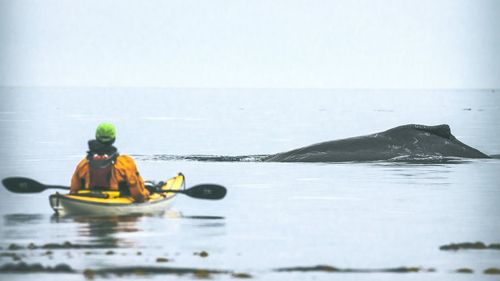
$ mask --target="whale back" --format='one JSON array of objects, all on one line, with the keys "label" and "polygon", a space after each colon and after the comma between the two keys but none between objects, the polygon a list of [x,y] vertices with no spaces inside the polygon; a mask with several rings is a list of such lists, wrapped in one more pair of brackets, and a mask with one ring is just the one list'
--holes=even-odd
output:
[{"label": "whale back", "polygon": [[435,126],[430,126],[414,124],[410,124],[396,127],[380,133],[319,143],[270,156],[263,161],[292,162],[331,162],[354,161],[367,161],[388,160],[403,157],[407,159],[434,157],[489,158],[487,155],[457,140],[452,134],[450,128],[447,124],[443,124]]}]

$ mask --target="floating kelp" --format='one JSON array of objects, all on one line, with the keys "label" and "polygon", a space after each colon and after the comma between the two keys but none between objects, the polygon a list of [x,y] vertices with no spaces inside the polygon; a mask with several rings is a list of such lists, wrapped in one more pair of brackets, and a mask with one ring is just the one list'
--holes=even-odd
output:
[{"label": "floating kelp", "polygon": [[0,257],[8,257],[12,258],[13,261],[19,261],[26,255],[21,255],[17,253],[6,252],[4,253],[0,253]]},{"label": "floating kelp", "polygon": [[29,264],[23,262],[15,264],[7,264],[0,266],[0,273],[37,273],[41,272],[58,273],[74,273],[77,272],[68,265],[64,264],[59,264],[53,267],[49,266],[44,266],[38,263],[33,264]]},{"label": "floating kelp", "polygon": [[485,272],[482,273],[487,274],[496,275],[500,275],[500,268],[489,268],[483,271]]},{"label": "floating kelp", "polygon": [[198,278],[211,278],[215,274],[234,274],[230,271],[224,270],[218,270],[199,268],[187,268],[165,267],[133,266],[135,267],[119,267],[113,268],[95,269],[84,269],[83,274],[88,278],[92,278],[95,276],[101,276],[116,275],[120,276],[125,275],[156,275],[160,274],[187,275],[193,275]]},{"label": "floating kelp", "polygon": [[14,251],[23,249],[25,248],[21,246],[13,243],[9,245],[8,250]]},{"label": "floating kelp", "polygon": [[404,273],[427,272],[433,272],[436,270],[432,268],[428,269],[417,267],[401,267],[393,268],[371,269],[363,269],[343,268],[339,268],[327,265],[319,265],[315,266],[310,266],[312,267],[304,266],[293,267],[279,268],[273,271],[280,272],[320,272],[343,273]]},{"label": "floating kelp", "polygon": [[207,257],[209,256],[208,252],[204,251],[200,251],[202,252],[196,252],[192,254],[195,255],[202,257]]},{"label": "floating kelp", "polygon": [[21,245],[15,244],[14,243],[9,245],[8,250],[14,251],[26,249],[30,250],[47,249],[45,250],[66,249],[96,249],[109,248],[113,248],[108,245],[104,245],[82,244],[74,244],[68,241],[66,241],[60,244],[58,243],[49,243],[41,245],[36,245],[35,243],[31,243],[29,244],[25,247]]},{"label": "floating kelp", "polygon": [[308,272],[312,271],[317,272],[339,272],[343,270],[341,269],[327,265],[316,265],[318,266],[313,266],[309,267],[303,266],[292,267],[280,268],[274,270],[274,271],[281,272]]},{"label": "floating kelp", "polygon": [[102,245],[82,244],[74,244],[68,241],[65,242],[61,244],[53,243],[45,244],[40,247],[43,249],[87,249],[110,248],[110,246],[108,245]]},{"label": "floating kelp", "polygon": [[82,273],[87,279],[92,279],[96,276],[100,276],[104,277],[110,275],[115,275],[119,276],[126,275],[159,275],[163,274],[184,275],[192,275],[198,278],[211,278],[217,274],[224,274],[233,276],[235,278],[251,278],[251,275],[247,273],[236,273],[226,270],[217,270],[201,268],[186,268],[164,267],[150,267],[146,266],[128,267],[122,267],[98,269],[86,269],[80,272],[75,270],[66,264],[59,264],[55,266],[44,266],[38,263],[30,264],[22,262],[16,264],[11,263],[0,266],[0,273],[78,273]]},{"label": "floating kelp", "polygon": [[490,249],[495,250],[500,250],[500,244],[494,244],[486,245],[485,243],[481,242],[473,242],[475,243],[469,242],[466,242],[462,243],[454,243],[446,245],[440,246],[439,250],[455,250],[453,251],[461,250],[465,250],[469,249],[480,250]]},{"label": "floating kelp", "polygon": [[473,273],[475,272],[471,269],[467,268],[460,268],[458,269],[454,272],[461,273],[466,273],[471,274],[469,273]]},{"label": "floating kelp", "polygon": [[[0,266],[0,273],[69,273],[82,274],[88,279],[93,279],[97,276],[102,277],[107,277],[111,275],[121,276],[126,275],[179,275],[177,276],[191,275],[198,279],[213,279],[215,275],[228,275],[233,278],[242,279],[250,279],[254,277],[251,274],[242,272],[236,272],[229,270],[221,270],[201,268],[153,267],[155,266],[139,266],[91,269],[86,269],[82,271],[78,271],[63,263],[55,266],[44,266],[40,263],[28,264],[24,262],[18,263],[9,263]],[[314,266],[304,266],[277,268],[271,271],[278,272],[312,272],[335,273],[408,273],[435,272],[435,268],[409,267],[401,267],[389,268],[371,269],[339,268],[328,265],[318,265]],[[488,268],[483,271],[484,274],[493,275],[500,275],[500,268]],[[473,274],[474,270],[467,268],[460,268],[452,271],[456,273]]]},{"label": "floating kelp", "polygon": [[244,279],[249,279],[253,278],[253,276],[247,273],[234,273],[231,275],[233,278]]}]

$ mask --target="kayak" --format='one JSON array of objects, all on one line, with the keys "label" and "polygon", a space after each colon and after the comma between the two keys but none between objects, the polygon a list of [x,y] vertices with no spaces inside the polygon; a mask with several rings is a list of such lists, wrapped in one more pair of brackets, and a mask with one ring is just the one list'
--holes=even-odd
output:
[{"label": "kayak", "polygon": [[178,175],[168,180],[160,188],[160,192],[151,194],[149,200],[144,202],[135,202],[133,198],[129,196],[122,196],[119,191],[107,191],[81,190],[76,194],[61,194],[57,192],[50,195],[49,200],[51,206],[55,213],[61,215],[106,215],[145,214],[158,213],[164,211],[172,202],[177,193],[172,191],[185,189],[185,177],[179,173]]}]

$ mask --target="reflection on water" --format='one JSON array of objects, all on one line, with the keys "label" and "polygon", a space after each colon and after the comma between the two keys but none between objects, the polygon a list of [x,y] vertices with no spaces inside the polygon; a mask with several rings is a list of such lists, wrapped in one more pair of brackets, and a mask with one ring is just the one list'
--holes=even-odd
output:
[{"label": "reflection on water", "polygon": [[3,227],[1,228],[2,242],[8,242],[5,240],[12,239],[20,240],[25,239],[31,239],[37,236],[37,229],[44,228],[40,226],[43,225],[45,216],[40,214],[29,214],[18,213],[14,214],[7,214],[3,216]]},{"label": "reflection on water", "polygon": [[200,229],[210,236],[214,235],[213,230],[225,227],[224,217],[220,216],[207,216],[201,215],[185,216],[178,212],[173,210],[169,210],[160,215],[139,215],[107,216],[62,216],[53,214],[49,222],[62,225],[70,225],[75,227],[76,235],[78,239],[84,240],[94,246],[100,248],[136,248],[136,238],[151,228],[158,231],[161,229],[165,234],[174,235],[178,232],[179,226],[187,225],[190,227],[195,227]]},{"label": "reflection on water", "polygon": [[182,216],[182,218],[189,219],[206,220],[222,220],[225,218],[221,216],[205,216],[197,215],[199,216],[193,215],[195,216]]},{"label": "reflection on water", "polygon": [[[62,216],[55,214],[51,217],[51,223],[64,224],[71,224],[76,226],[76,235],[81,239],[85,239],[93,245],[105,248],[132,248],[136,246],[134,241],[130,236],[125,234],[140,232],[145,230],[138,226],[144,218],[151,217],[150,215],[142,215],[104,216]],[[180,214],[175,212],[168,212],[168,217],[173,218],[180,217]]]},{"label": "reflection on water", "polygon": [[200,228],[217,228],[226,226],[226,224],[224,220],[224,217],[218,216],[207,216],[196,215],[192,216],[182,216],[182,219],[188,219],[196,221],[196,226]]},{"label": "reflection on water", "polygon": [[76,217],[64,220],[69,220],[77,225],[77,235],[80,237],[88,237],[90,243],[101,246],[110,248],[127,247],[133,247],[134,245],[133,241],[122,238],[119,237],[118,233],[129,232],[135,232],[139,231],[137,224],[141,216],[110,216],[106,217]]},{"label": "reflection on water", "polygon": [[[213,231],[226,226],[225,217],[221,216],[189,215],[184,215],[172,209],[160,215],[93,216],[62,216],[55,214],[51,216],[39,214],[7,214],[3,216],[2,234],[4,242],[26,239],[36,242],[54,242],[75,241],[83,241],[90,246],[98,248],[134,248],[136,244],[135,240],[142,233],[151,229],[162,230],[165,234],[176,235],[184,227],[194,227],[208,235],[214,235]],[[46,234],[41,230],[55,231],[57,235],[45,238],[40,241],[36,241]]]},{"label": "reflection on water", "polygon": [[4,215],[4,225],[8,227],[14,227],[18,225],[23,225],[27,224],[31,225],[43,223],[42,222],[44,216],[40,214],[6,214],[8,215]]}]

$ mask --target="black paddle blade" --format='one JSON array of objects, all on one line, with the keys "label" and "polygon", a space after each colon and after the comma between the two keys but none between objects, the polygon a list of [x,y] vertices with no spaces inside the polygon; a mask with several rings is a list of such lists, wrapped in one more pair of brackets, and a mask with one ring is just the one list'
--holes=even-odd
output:
[{"label": "black paddle blade", "polygon": [[205,199],[216,200],[224,198],[227,192],[226,188],[220,185],[214,184],[200,184],[202,185],[197,185],[192,187],[185,190],[180,190],[179,192],[187,195],[194,198]]},{"label": "black paddle blade", "polygon": [[12,192],[17,193],[36,193],[44,191],[46,188],[44,185],[34,180],[28,178],[20,177],[10,177],[2,180],[2,182],[6,189]]}]

